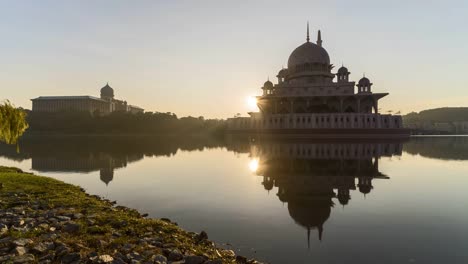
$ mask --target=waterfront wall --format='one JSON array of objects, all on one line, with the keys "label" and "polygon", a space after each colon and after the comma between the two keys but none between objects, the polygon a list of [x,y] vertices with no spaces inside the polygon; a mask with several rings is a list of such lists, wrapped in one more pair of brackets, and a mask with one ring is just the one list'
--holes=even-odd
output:
[{"label": "waterfront wall", "polygon": [[401,116],[374,114],[335,113],[337,114],[289,114],[267,115],[256,115],[254,114],[250,117],[240,117],[228,119],[228,129],[232,130],[255,129],[311,129],[315,128],[324,129],[366,129],[370,128],[375,129],[397,129],[402,128],[402,120]]}]

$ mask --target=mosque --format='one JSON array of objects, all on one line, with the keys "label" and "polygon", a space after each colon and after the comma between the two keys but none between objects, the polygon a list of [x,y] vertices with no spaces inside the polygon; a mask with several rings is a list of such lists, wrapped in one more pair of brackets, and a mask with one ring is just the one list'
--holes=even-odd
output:
[{"label": "mosque", "polygon": [[32,112],[52,112],[75,111],[94,113],[107,114],[117,111],[135,113],[141,113],[145,110],[135,105],[129,105],[126,101],[120,100],[114,98],[114,89],[107,83],[100,91],[100,98],[91,96],[41,96],[32,100]]},{"label": "mosque", "polygon": [[409,131],[402,126],[402,118],[398,115],[380,114],[378,101],[389,93],[373,93],[372,88],[373,83],[365,76],[360,79],[357,84],[349,79],[350,73],[345,66],[340,67],[336,73],[332,72],[334,65],[330,63],[330,57],[324,48],[320,30],[318,32],[316,44],[311,42],[309,36],[309,28],[307,24],[307,33],[306,42],[295,49],[289,57],[287,67],[280,70],[277,75],[277,84],[273,84],[270,80],[266,81],[262,87],[263,94],[256,97],[258,107],[261,112],[249,112],[250,117],[237,117],[228,119],[228,132],[233,133],[283,134],[295,134],[325,136],[341,135],[345,134],[360,137],[405,137],[409,136]]}]

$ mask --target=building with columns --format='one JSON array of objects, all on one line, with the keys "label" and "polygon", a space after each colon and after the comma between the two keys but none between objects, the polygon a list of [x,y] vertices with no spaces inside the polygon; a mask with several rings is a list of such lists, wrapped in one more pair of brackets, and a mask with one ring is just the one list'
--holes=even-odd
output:
[{"label": "building with columns", "polygon": [[249,113],[250,117],[236,117],[228,120],[228,130],[233,133],[243,132],[254,133],[318,134],[327,135],[345,134],[389,136],[409,136],[409,131],[402,128],[402,117],[397,115],[379,114],[379,100],[389,93],[373,93],[372,88],[373,83],[364,75],[357,84],[349,79],[350,71],[342,65],[337,72],[333,72],[334,65],[330,63],[330,57],[322,45],[323,41],[319,29],[316,43],[311,42],[309,36],[309,30],[307,26],[307,33],[306,42],[295,49],[289,57],[287,67],[280,70],[277,75],[277,84],[267,80],[262,87],[262,95],[256,97],[258,107],[260,111]]},{"label": "building with columns", "polygon": [[100,98],[91,96],[41,96],[32,100],[32,112],[55,112],[74,111],[105,114],[117,111],[135,113],[141,113],[145,110],[137,106],[129,105],[126,101],[120,100],[114,98],[114,89],[107,83],[100,91]]}]

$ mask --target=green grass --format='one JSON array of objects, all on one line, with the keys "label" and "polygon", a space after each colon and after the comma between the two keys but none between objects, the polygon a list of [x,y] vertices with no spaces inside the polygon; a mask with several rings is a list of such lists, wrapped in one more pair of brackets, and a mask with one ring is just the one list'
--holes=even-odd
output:
[{"label": "green grass", "polygon": [[[196,255],[204,254],[211,259],[219,258],[219,254],[209,241],[202,243],[196,243],[194,234],[183,230],[174,224],[156,219],[145,219],[135,210],[112,205],[112,203],[87,194],[79,187],[46,177],[23,173],[19,169],[0,166],[0,183],[4,184],[0,191],[0,205],[2,209],[12,208],[18,206],[18,201],[26,200],[32,203],[38,203],[42,206],[58,210],[59,214],[74,213],[82,213],[84,217],[76,221],[81,227],[78,233],[72,234],[64,233],[60,234],[60,241],[73,247],[85,255],[95,250],[100,254],[108,254],[112,255],[116,247],[127,243],[137,245],[140,238],[145,237],[145,233],[150,232],[162,239],[163,243],[174,243],[179,250],[187,253],[191,252]],[[30,238],[37,242],[41,241],[41,235],[50,231],[39,228],[26,232],[22,232],[10,230],[8,236]],[[235,263],[234,257],[222,256],[224,263]],[[94,223],[90,223],[86,217],[96,215],[93,219]],[[154,253],[161,253],[161,249],[153,248]],[[111,235],[116,232],[122,235],[119,238]],[[29,208],[29,212],[34,214],[34,210]],[[106,241],[105,244],[99,241]],[[137,246],[137,250],[142,249]]]}]

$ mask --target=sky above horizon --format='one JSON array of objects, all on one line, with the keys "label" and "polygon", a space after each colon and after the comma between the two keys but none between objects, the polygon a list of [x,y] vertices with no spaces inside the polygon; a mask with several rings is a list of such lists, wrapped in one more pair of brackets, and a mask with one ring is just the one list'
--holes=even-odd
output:
[{"label": "sky above horizon", "polygon": [[338,67],[343,63],[351,72],[350,80],[358,81],[364,73],[374,83],[372,91],[391,93],[379,102],[382,111],[394,110],[404,113],[445,106],[468,106],[467,64],[468,60],[468,1],[313,1],[309,0],[299,1],[131,1],[109,0],[56,1],[42,0],[7,1],[0,0],[0,100],[9,99],[14,105],[31,109],[31,98],[49,95],[86,95],[99,96],[99,90],[108,82],[114,88],[116,97],[142,107],[147,111],[173,112],[180,116],[204,116],[210,118],[227,118],[239,113],[244,115],[251,110],[247,103],[247,97],[261,94],[260,88],[268,77],[276,83],[276,75],[295,48],[305,42],[306,22],[309,21],[313,41],[318,28],[322,31],[323,47],[328,51],[332,63]]}]

